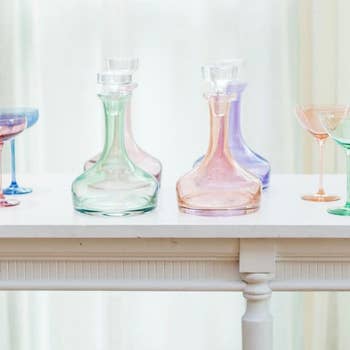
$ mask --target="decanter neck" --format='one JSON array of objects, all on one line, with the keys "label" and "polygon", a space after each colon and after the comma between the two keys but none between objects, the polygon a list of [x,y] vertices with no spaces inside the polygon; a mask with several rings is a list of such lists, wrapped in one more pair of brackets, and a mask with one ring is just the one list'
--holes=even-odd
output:
[{"label": "decanter neck", "polygon": [[239,82],[235,82],[235,83],[228,86],[228,92],[232,94],[231,106],[229,114],[229,130],[230,138],[229,142],[231,143],[238,142],[242,141],[241,126],[240,114],[241,110],[241,96],[246,86],[246,83]]},{"label": "decanter neck", "polygon": [[220,157],[230,156],[230,152],[228,146],[228,114],[230,107],[230,102],[228,96],[224,95],[224,96],[217,95],[208,97],[209,106],[210,112],[210,137],[209,148],[207,154],[207,159],[214,157]]},{"label": "decanter neck", "polygon": [[237,99],[236,99],[231,102],[231,106],[229,114],[229,134],[231,135],[230,139],[234,141],[236,140],[237,141],[242,139],[240,114],[241,108],[241,106],[240,95],[237,95]]},{"label": "decanter neck", "polygon": [[100,95],[103,104],[105,117],[105,142],[104,149],[102,153],[101,160],[117,161],[118,159],[129,160],[126,150],[125,143],[126,121],[130,108],[131,94],[121,95],[115,95]]}]

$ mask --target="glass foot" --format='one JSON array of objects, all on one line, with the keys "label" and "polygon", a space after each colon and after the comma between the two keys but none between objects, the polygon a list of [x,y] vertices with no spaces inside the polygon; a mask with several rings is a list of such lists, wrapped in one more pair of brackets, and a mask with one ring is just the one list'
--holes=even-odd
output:
[{"label": "glass foot", "polygon": [[20,202],[17,200],[11,200],[4,199],[0,200],[0,207],[10,207],[18,205]]},{"label": "glass foot", "polygon": [[336,201],[340,199],[340,197],[336,195],[318,194],[315,194],[311,195],[306,195],[302,196],[302,199],[307,201],[320,202],[327,202]]},{"label": "glass foot", "polygon": [[335,215],[346,216],[350,216],[350,208],[346,207],[340,207],[338,208],[332,208],[327,210],[328,213]]},{"label": "glass foot", "polygon": [[21,187],[16,184],[14,184],[12,183],[9,187],[3,190],[3,194],[8,195],[20,195],[27,194],[32,192],[32,189],[30,188]]}]

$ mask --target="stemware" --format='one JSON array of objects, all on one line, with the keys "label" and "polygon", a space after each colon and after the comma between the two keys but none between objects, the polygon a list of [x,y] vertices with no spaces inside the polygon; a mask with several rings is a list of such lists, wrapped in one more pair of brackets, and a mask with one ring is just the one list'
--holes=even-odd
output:
[{"label": "stemware", "polygon": [[341,207],[328,209],[328,212],[331,214],[345,216],[350,216],[350,108],[347,106],[337,106],[337,107],[327,110],[322,111],[319,116],[320,121],[322,125],[325,129],[329,136],[338,144],[343,147],[346,153],[347,165],[347,190],[346,201],[345,205]]},{"label": "stemware", "polygon": [[20,133],[25,129],[26,125],[26,119],[23,114],[5,113],[1,112],[0,115],[0,207],[8,207],[18,205],[20,201],[14,200],[9,200],[3,195],[2,190],[2,175],[1,158],[4,142],[14,137]]},{"label": "stemware", "polygon": [[339,107],[335,106],[325,106],[308,105],[304,106],[298,106],[296,109],[297,118],[304,129],[305,129],[314,137],[318,144],[319,148],[319,182],[318,191],[314,194],[307,194],[302,196],[302,199],[305,200],[317,202],[326,202],[339,200],[341,198],[339,196],[326,193],[324,189],[324,181],[323,177],[324,173],[324,145],[329,136],[319,119],[319,116],[324,112],[328,113],[332,113]]},{"label": "stemware", "polygon": [[[16,171],[16,152],[15,139],[11,139],[11,183],[7,188],[3,190],[3,193],[7,195],[19,195],[31,193],[32,189],[30,188],[19,186],[17,182]],[[33,108],[10,108],[6,109],[1,109],[0,112],[9,114],[23,115],[26,119],[26,128],[30,128],[38,121],[39,115],[38,110]]]}]

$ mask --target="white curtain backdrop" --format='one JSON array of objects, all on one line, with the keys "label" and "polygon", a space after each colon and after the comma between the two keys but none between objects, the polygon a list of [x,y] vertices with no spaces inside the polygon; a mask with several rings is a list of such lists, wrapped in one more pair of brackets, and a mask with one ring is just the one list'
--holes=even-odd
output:
[{"label": "white curtain backdrop", "polygon": [[246,59],[245,79],[249,82],[245,95],[242,116],[247,142],[270,160],[275,172],[292,172],[295,168],[296,151],[294,143],[296,123],[294,119],[293,108],[297,100],[299,78],[297,74],[298,54],[298,3],[294,0],[279,1],[203,0],[177,1],[163,0],[73,0],[69,1],[51,0],[3,0],[1,4],[0,63],[0,105],[34,105],[40,108],[40,123],[19,138],[19,170],[33,172],[69,172],[79,174],[84,161],[101,149],[103,130],[100,102],[96,96],[96,72],[101,69],[104,57],[118,55],[137,55],[140,59],[140,68],[136,76],[139,86],[135,93],[133,108],[133,121],[136,138],[140,145],[163,161],[165,181],[171,184],[192,165],[193,161],[206,150],[208,138],[208,114],[206,102],[202,97],[200,66],[219,58],[242,57]]},{"label": "white curtain backdrop", "polygon": [[[249,84],[244,96],[242,120],[245,137],[250,145],[271,161],[273,173],[317,171],[317,150],[310,136],[297,125],[293,110],[296,103],[328,103],[350,101],[350,49],[348,43],[350,31],[350,2],[346,0],[109,0],[0,0],[0,106],[25,105],[37,106],[40,111],[40,122],[18,138],[18,169],[23,172],[37,173],[70,172],[73,178],[80,173],[85,160],[102,148],[103,122],[100,105],[95,92],[96,72],[101,69],[104,57],[116,55],[137,55],[140,59],[140,68],[137,74],[138,87],[135,94],[133,106],[133,128],[138,143],[161,160],[164,167],[164,184],[173,185],[178,177],[191,167],[194,160],[207,149],[208,114],[201,88],[200,66],[215,59],[237,57],[246,58],[245,79]],[[55,293],[1,292],[0,297],[0,348],[5,350],[114,349],[174,350],[179,348],[195,350],[226,349],[240,349],[240,318],[243,313],[243,298],[237,293]],[[348,333],[348,295],[344,293],[309,293],[305,294],[275,293],[272,304],[275,321],[275,348],[287,350],[348,350],[350,345]],[[327,146],[327,171],[332,172],[343,171],[344,156],[330,142]]]}]

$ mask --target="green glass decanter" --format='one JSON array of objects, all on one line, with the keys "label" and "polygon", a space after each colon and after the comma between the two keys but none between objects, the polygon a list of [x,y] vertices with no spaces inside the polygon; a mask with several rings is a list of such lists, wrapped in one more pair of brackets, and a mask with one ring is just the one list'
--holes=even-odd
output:
[{"label": "green glass decanter", "polygon": [[157,204],[157,197],[159,186],[155,177],[135,165],[128,155],[125,144],[125,120],[130,107],[132,92],[137,85],[133,81],[132,76],[137,67],[137,59],[121,59],[114,63],[114,71],[106,71],[98,74],[99,91],[98,95],[103,103],[105,119],[105,143],[100,159],[74,181],[72,185],[73,203],[75,210],[89,215],[120,216],[140,214],[154,209]]}]

